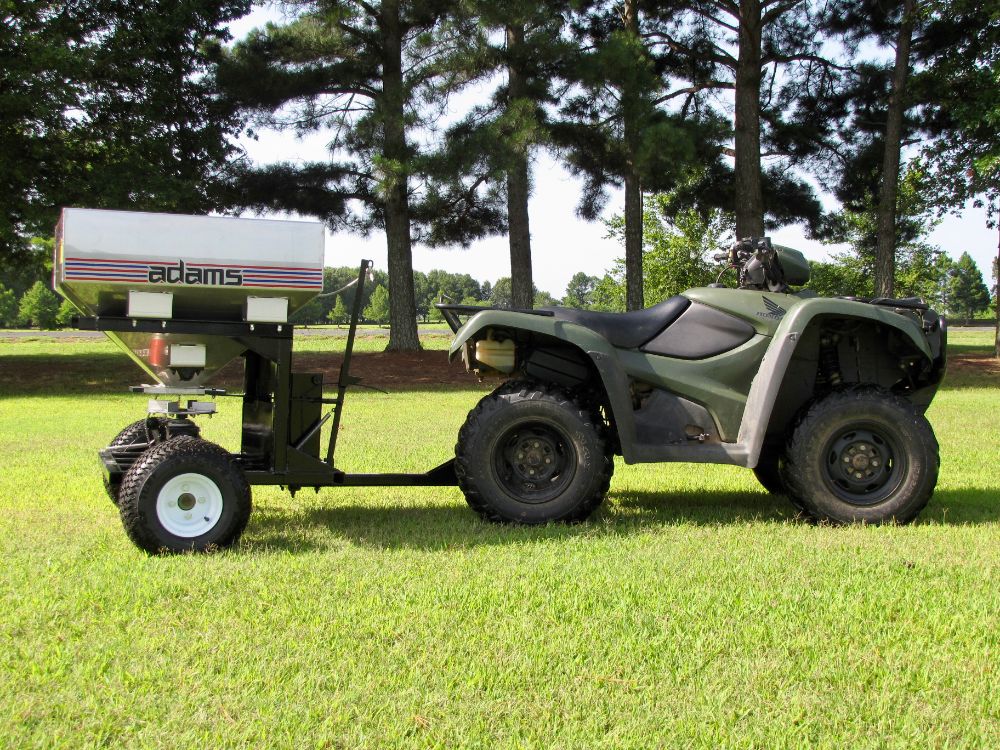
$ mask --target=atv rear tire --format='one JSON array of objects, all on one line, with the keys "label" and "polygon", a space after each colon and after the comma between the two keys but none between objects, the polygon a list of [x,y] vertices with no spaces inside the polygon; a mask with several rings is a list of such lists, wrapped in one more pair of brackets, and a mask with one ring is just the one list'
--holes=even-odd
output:
[{"label": "atv rear tire", "polygon": [[783,476],[784,462],[784,452],[776,447],[766,446],[762,451],[756,467],[752,470],[760,484],[768,493],[778,495],[787,495],[787,490]]},{"label": "atv rear tire", "polygon": [[787,446],[784,477],[792,500],[807,514],[820,521],[834,523],[908,523],[916,517],[929,501],[937,481],[939,465],[938,445],[930,424],[908,401],[886,390],[872,386],[859,386],[835,392],[814,403],[803,415],[794,430]]},{"label": "atv rear tire", "polygon": [[[152,436],[154,441],[150,441],[147,429],[147,420],[143,419],[130,424],[121,430],[118,434],[109,444],[109,448],[128,446],[151,442],[157,441],[157,435]],[[102,480],[106,492],[113,503],[117,506],[120,487],[120,481],[112,481],[105,475]],[[162,418],[153,418],[158,423],[163,423]]]},{"label": "atv rear tire", "polygon": [[538,525],[553,521],[578,522],[587,518],[602,502],[608,490],[614,466],[605,435],[604,425],[596,411],[581,405],[560,389],[535,383],[517,382],[484,397],[469,415],[458,436],[455,465],[458,481],[469,505],[486,520]]},{"label": "atv rear tire", "polygon": [[119,506],[124,527],[133,542],[148,553],[195,551],[206,551],[228,547],[237,541],[247,524],[251,510],[251,491],[243,473],[224,449],[212,443],[189,436],[180,436],[163,442],[147,450],[124,476],[119,494]]}]

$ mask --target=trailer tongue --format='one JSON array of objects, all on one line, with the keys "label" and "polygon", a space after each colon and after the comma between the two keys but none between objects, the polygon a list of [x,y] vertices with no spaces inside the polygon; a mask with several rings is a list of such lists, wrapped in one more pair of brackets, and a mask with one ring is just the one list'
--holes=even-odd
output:
[{"label": "trailer tongue", "polygon": [[[91,316],[74,319],[76,328],[105,332],[157,382],[131,388],[150,397],[147,418],[125,428],[99,456],[109,494],[119,506],[129,538],[149,552],[204,550],[229,546],[239,539],[251,511],[250,485],[281,485],[293,493],[304,487],[355,486],[449,486],[457,484],[452,459],[423,474],[350,474],[335,467],[337,437],[348,388],[360,382],[349,371],[370,260],[361,261],[346,343],[335,396],[324,396],[323,374],[292,372],[293,327],[287,317],[322,292],[323,231],[320,224],[66,209],[57,230],[54,287]],[[214,397],[230,395],[242,398],[241,451],[233,455],[202,439],[194,417],[215,412]],[[243,393],[230,394],[209,384],[211,377],[236,356],[244,359]],[[330,423],[326,453],[321,456],[321,435]]]}]

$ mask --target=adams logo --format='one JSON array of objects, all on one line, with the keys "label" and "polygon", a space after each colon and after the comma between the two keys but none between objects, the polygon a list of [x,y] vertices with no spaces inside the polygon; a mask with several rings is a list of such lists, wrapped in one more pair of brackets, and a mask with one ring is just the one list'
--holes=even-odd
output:
[{"label": "adams logo", "polygon": [[226,268],[206,266],[187,266],[181,259],[176,264],[164,265],[148,265],[148,282],[152,284],[172,284],[226,286],[243,286],[243,271],[239,268]]},{"label": "adams logo", "polygon": [[787,310],[766,297],[762,297],[766,312],[757,312],[756,316],[764,319],[779,320],[786,314]]}]

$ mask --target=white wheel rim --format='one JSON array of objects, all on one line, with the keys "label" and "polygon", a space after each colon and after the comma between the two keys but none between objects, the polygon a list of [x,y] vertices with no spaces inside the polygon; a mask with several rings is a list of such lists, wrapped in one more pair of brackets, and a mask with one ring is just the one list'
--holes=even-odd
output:
[{"label": "white wheel rim", "polygon": [[156,508],[158,520],[165,530],[176,536],[186,538],[198,537],[207,533],[217,525],[223,510],[223,497],[218,485],[208,477],[195,473],[185,473],[172,478],[161,489],[157,497]]}]

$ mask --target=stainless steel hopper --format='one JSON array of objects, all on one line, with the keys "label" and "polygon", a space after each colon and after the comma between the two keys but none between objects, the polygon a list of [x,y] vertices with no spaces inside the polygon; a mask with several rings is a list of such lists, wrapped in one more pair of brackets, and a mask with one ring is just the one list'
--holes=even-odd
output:
[{"label": "stainless steel hopper", "polygon": [[[287,323],[287,318],[314,298],[323,288],[324,226],[315,222],[281,221],[64,208],[56,233],[53,286],[84,312],[95,317],[123,317],[141,320]],[[225,335],[137,331],[105,332],[148,373],[164,386],[201,386],[246,348],[238,339]]]}]

